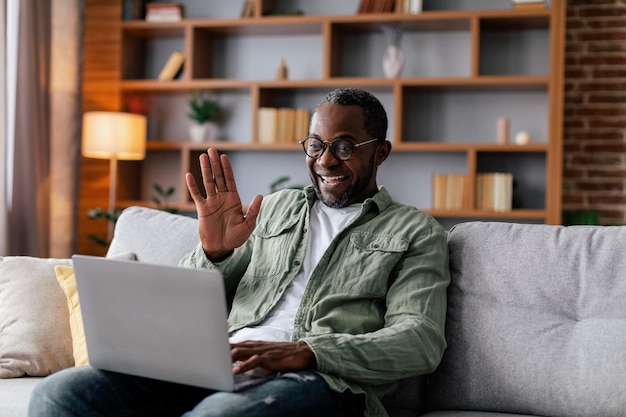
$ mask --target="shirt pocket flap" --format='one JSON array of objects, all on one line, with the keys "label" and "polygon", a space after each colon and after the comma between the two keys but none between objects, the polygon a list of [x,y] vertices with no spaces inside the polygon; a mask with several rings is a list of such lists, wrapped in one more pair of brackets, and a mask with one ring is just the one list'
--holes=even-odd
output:
[{"label": "shirt pocket flap", "polygon": [[298,220],[295,216],[281,221],[268,221],[257,224],[253,232],[254,235],[261,238],[269,238],[281,235],[292,228],[293,226],[297,224]]},{"label": "shirt pocket flap", "polygon": [[360,232],[356,232],[351,235],[350,240],[353,245],[359,249],[365,251],[399,252],[405,252],[408,248],[409,244],[408,240],[396,236],[373,234]]}]

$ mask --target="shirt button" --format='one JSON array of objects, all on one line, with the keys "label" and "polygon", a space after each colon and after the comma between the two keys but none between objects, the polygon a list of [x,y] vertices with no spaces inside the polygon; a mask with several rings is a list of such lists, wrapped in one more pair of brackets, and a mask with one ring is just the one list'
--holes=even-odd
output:
[{"label": "shirt button", "polygon": [[295,267],[296,266],[300,266],[300,261],[296,260],[294,262]]},{"label": "shirt button", "polygon": [[305,227],[303,230],[303,233],[307,233],[307,229]]},{"label": "shirt button", "polygon": [[374,248],[376,249],[380,247],[380,245],[378,244],[374,244],[373,247]]}]

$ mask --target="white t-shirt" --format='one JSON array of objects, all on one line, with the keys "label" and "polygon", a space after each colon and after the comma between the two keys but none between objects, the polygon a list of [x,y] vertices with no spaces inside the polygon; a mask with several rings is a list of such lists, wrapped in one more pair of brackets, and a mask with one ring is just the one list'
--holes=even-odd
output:
[{"label": "white t-shirt", "polygon": [[235,332],[230,338],[231,343],[249,340],[278,341],[291,341],[296,313],[305,290],[309,277],[333,239],[351,222],[358,213],[361,207],[360,203],[337,209],[329,207],[317,200],[313,205],[311,210],[307,248],[300,270],[286,289],[278,303],[270,313],[264,322],[257,326],[243,328]]}]

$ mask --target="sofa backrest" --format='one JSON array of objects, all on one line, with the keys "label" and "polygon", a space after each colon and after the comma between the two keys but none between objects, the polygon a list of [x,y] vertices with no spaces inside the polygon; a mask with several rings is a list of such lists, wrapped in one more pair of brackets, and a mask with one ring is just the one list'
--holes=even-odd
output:
[{"label": "sofa backrest", "polygon": [[557,226],[479,222],[457,224],[449,233],[451,283],[449,291],[446,331],[448,346],[441,365],[429,380],[428,396],[431,408],[473,410],[570,417],[623,416],[626,408],[626,227]]},{"label": "sofa backrest", "polygon": [[165,265],[177,265],[180,259],[194,248],[199,242],[197,219],[150,208],[134,206],[124,210],[117,220],[112,240],[107,253],[107,257],[113,256],[128,252],[136,253],[137,261]]}]

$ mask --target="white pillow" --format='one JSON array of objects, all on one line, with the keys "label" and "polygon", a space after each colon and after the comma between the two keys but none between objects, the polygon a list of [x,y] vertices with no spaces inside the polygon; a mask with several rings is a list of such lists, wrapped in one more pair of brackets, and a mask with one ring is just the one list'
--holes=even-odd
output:
[{"label": "white pillow", "polygon": [[74,365],[68,309],[65,295],[57,281],[54,269],[55,265],[71,265],[70,259],[48,259],[17,256],[15,257],[0,257],[0,378],[8,378],[26,376],[44,376]]}]

